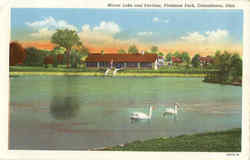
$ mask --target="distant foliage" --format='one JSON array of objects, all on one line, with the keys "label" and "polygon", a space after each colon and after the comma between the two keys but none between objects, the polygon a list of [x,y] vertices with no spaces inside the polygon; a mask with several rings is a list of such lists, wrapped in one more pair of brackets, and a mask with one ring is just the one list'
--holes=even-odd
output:
[{"label": "distant foliage", "polygon": [[195,55],[192,59],[191,63],[193,67],[199,67],[200,65],[200,55],[199,54],[195,54]]},{"label": "distant foliage", "polygon": [[118,54],[126,54],[126,51],[123,49],[119,49],[118,52]]},{"label": "distant foliage", "polygon": [[10,54],[9,57],[9,64],[10,66],[14,66],[18,64],[23,64],[24,61],[26,57],[26,53],[23,47],[17,42],[12,42],[10,43],[9,54]]},{"label": "distant foliage", "polygon": [[161,51],[160,53],[159,51],[158,56],[160,56],[164,57],[164,55]]},{"label": "distant foliage", "polygon": [[129,46],[128,51],[128,53],[132,54],[136,54],[140,52],[139,51],[136,46],[137,45],[131,45],[133,46]]},{"label": "distant foliage", "polygon": [[151,53],[157,54],[158,52],[158,47],[156,46],[152,46],[150,52],[151,50]]},{"label": "distant foliage", "polygon": [[79,56],[82,57],[88,56],[89,53],[90,55],[89,49],[82,45],[79,50]]},{"label": "distant foliage", "polygon": [[171,52],[169,52],[166,56],[166,61],[171,61],[172,57],[173,56]]},{"label": "distant foliage", "polygon": [[191,59],[188,53],[189,52],[182,52],[181,57],[182,61],[186,63],[187,64],[191,63],[190,62],[190,58]]},{"label": "distant foliage", "polygon": [[213,75],[208,76],[205,80],[217,82],[229,83],[236,82],[241,82],[242,80],[242,59],[238,53],[235,53],[233,54],[226,51],[225,50],[223,54],[219,51],[218,50],[215,54],[215,55],[213,58],[213,67],[218,71]]},{"label": "distant foliage", "polygon": [[49,51],[43,50],[42,50],[32,47],[28,48],[25,49],[26,53],[26,58],[24,62],[24,65],[29,66],[42,66],[44,62],[44,57],[46,57]]}]

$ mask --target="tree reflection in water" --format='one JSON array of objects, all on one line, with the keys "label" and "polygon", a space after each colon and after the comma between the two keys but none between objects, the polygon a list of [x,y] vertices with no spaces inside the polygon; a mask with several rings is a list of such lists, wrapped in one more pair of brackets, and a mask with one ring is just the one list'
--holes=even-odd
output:
[{"label": "tree reflection in water", "polygon": [[70,119],[76,117],[79,112],[80,108],[79,104],[78,103],[77,99],[75,99],[71,97],[53,97],[53,98],[50,105],[50,112],[54,119],[55,118],[57,120],[65,120]]}]

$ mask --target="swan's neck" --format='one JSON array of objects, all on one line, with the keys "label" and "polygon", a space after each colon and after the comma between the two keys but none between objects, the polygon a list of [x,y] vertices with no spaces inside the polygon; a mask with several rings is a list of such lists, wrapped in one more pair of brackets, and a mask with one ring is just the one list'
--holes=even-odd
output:
[{"label": "swan's neck", "polygon": [[149,117],[151,120],[152,114],[152,107],[150,105],[149,112]]}]

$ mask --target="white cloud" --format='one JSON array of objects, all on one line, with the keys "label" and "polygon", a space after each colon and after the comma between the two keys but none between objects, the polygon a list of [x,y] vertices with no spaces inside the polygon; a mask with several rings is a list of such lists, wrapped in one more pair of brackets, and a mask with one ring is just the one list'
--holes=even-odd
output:
[{"label": "white cloud", "polygon": [[137,35],[140,36],[150,36],[154,33],[150,32],[138,32]]},{"label": "white cloud", "polygon": [[99,26],[95,26],[93,29],[94,32],[100,32],[112,34],[118,33],[120,32],[120,28],[119,25],[113,22],[110,22],[102,21]]},{"label": "white cloud", "polygon": [[227,30],[223,30],[219,29],[218,30],[210,31],[205,32],[205,34],[202,34],[198,32],[187,33],[187,35],[180,38],[183,41],[189,42],[204,43],[222,43],[226,42],[230,39],[229,36],[229,32]]},{"label": "white cloud", "polygon": [[159,18],[158,17],[154,17],[152,21],[154,22],[158,22],[159,20]]},{"label": "white cloud", "polygon": [[54,33],[56,32],[54,30],[50,30],[47,28],[43,28],[41,29],[40,29],[36,32],[30,34],[31,37],[35,39],[49,39],[53,34]]},{"label": "white cloud", "polygon": [[226,30],[221,30],[219,29],[215,31],[208,31],[206,32],[207,38],[209,41],[223,41],[229,37],[229,32]]},{"label": "white cloud", "polygon": [[50,17],[46,18],[42,19],[44,20],[31,22],[26,22],[26,26],[27,25],[30,27],[37,28],[44,27],[52,25],[56,25],[56,22],[54,18],[53,17]]},{"label": "white cloud", "polygon": [[76,26],[70,24],[64,20],[57,20],[50,16],[51,17],[43,18],[43,20],[39,21],[30,22],[26,22],[26,25],[33,28],[34,29],[36,29],[47,28],[51,30],[56,29],[66,29],[66,28],[68,29],[77,31],[78,30]]},{"label": "white cloud", "polygon": [[79,36],[83,42],[98,44],[107,44],[107,43],[111,44],[115,42],[116,41],[113,37],[115,34],[120,32],[121,30],[119,25],[114,22],[105,21],[101,21],[100,24],[91,28],[92,27],[88,24],[84,24],[82,27],[81,31],[79,32]]},{"label": "white cloud", "polygon": [[181,37],[181,40],[183,40],[191,42],[199,42],[207,40],[205,39],[207,38],[203,35],[197,32],[191,32],[193,33],[188,33],[188,35],[186,36]]}]

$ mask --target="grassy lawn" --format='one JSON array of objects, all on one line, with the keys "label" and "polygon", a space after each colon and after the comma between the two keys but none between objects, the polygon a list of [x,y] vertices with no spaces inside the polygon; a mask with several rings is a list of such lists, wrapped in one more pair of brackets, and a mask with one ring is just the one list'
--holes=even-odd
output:
[{"label": "grassy lawn", "polygon": [[10,72],[101,72],[97,69],[93,69],[89,70],[85,68],[81,67],[83,68],[66,68],[65,66],[61,67],[55,67],[57,68],[51,67],[47,68],[38,66],[10,66],[9,68]]},{"label": "grassy lawn", "polygon": [[[157,69],[159,70],[147,69],[131,69],[121,70],[117,72],[119,73],[172,73],[191,74],[202,74],[211,71],[215,71],[212,69],[192,68],[186,68],[182,66],[175,66],[171,67],[164,67]],[[51,67],[47,68],[43,67],[25,66],[10,66],[10,72],[99,72],[104,73],[106,69],[88,69],[84,67],[74,68],[67,68],[64,66],[60,66],[55,68]]]},{"label": "grassy lawn", "polygon": [[227,131],[213,132],[199,134],[191,135],[184,135],[175,137],[163,138],[159,138],[143,141],[136,141],[126,144],[111,147],[107,147],[103,149],[99,149],[101,150],[116,151],[177,151],[200,152],[240,152],[241,150],[241,129],[237,128],[238,129],[232,129]]}]

